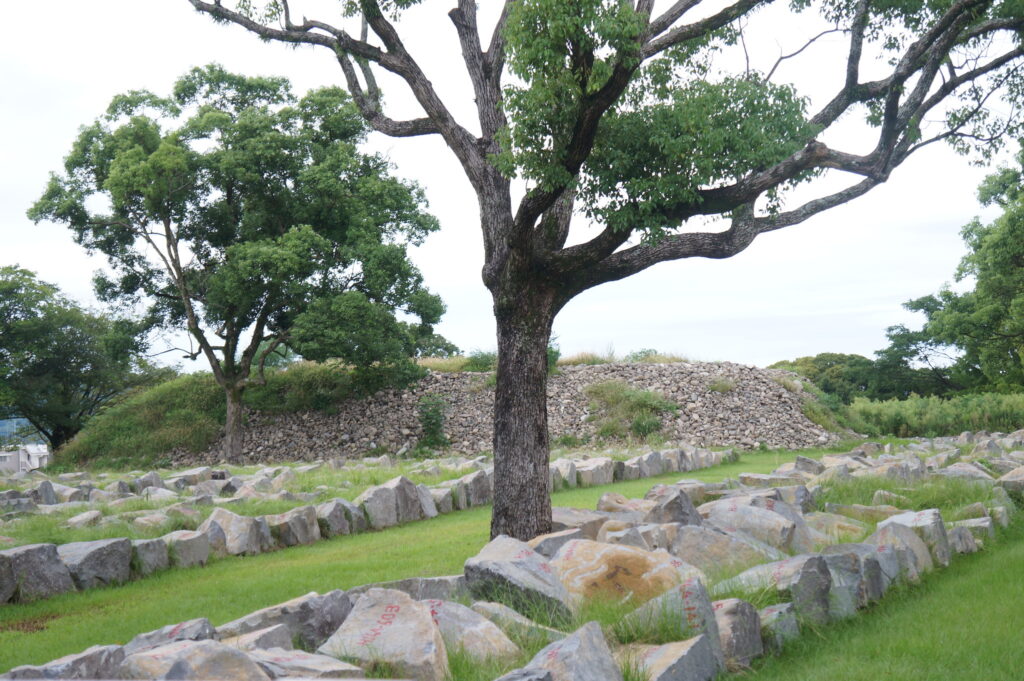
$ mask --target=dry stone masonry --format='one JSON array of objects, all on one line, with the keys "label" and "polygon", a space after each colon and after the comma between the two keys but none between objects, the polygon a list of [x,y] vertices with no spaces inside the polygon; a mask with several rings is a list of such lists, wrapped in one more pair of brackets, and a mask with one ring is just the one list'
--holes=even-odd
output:
[{"label": "dry stone masonry", "polygon": [[[663,432],[667,438],[702,446],[771,447],[792,449],[825,444],[835,440],[835,436],[808,420],[802,412],[802,379],[791,373],[729,363],[682,363],[664,364],[635,363],[561,367],[548,383],[548,413],[551,435],[587,438],[594,434],[585,387],[609,380],[624,381],[637,389],[657,391],[680,408],[676,417],[667,417]],[[396,453],[414,447],[421,434],[417,406],[423,395],[439,395],[447,405],[444,430],[454,449],[472,455],[492,449],[493,388],[488,385],[488,373],[432,373],[406,391],[383,391],[368,398],[341,403],[335,413],[309,412],[276,415],[250,412],[243,444],[248,463],[362,456],[374,448]],[[175,465],[212,464],[221,458],[222,444],[217,443],[204,453],[175,452]],[[722,393],[711,388],[722,385],[735,387]]]},{"label": "dry stone masonry", "polygon": [[[899,583],[917,581],[924,572],[942,567],[996,539],[995,526],[1007,524],[1022,496],[1015,484],[1024,469],[1023,431],[1008,436],[967,434],[894,448],[868,444],[846,454],[785,464],[768,476],[745,475],[717,484],[682,478],[672,485],[654,485],[642,500],[604,493],[595,510],[555,508],[558,531],[526,543],[501,535],[466,561],[462,575],[412,579],[303,596],[216,627],[202,618],[138,635],[125,645],[103,645],[38,666],[17,667],[0,678],[224,679],[228,681],[260,681],[282,678],[367,678],[385,668],[414,681],[446,681],[451,651],[459,649],[481,664],[502,663],[507,671],[498,681],[622,681],[625,669],[658,681],[711,681],[726,670],[743,670],[810,630],[857,614]],[[0,593],[11,593],[10,574],[42,566],[48,584],[82,577],[82,549],[22,547],[0,553]],[[909,500],[918,485],[959,475],[967,463],[988,476],[970,475],[971,500],[955,511],[955,521],[933,508],[913,508]],[[832,505],[829,512],[816,510],[841,481],[857,477],[903,491],[883,498],[898,505]],[[209,517],[206,537],[219,526],[223,544],[246,554],[259,545],[264,531],[220,513]],[[385,483],[388,518],[422,518],[425,500],[407,480]],[[617,603],[622,612],[604,625],[583,619],[588,603]],[[680,451],[647,456],[646,461],[684,472],[694,457]],[[731,547],[749,563],[724,566],[715,556]],[[531,639],[540,643],[529,656],[517,643]],[[65,567],[60,555],[76,555],[78,568]],[[589,461],[576,461],[578,484]],[[768,594],[772,604],[759,608],[752,602]],[[560,475],[571,469],[564,463],[551,466]],[[643,640],[656,632],[658,645]]]}]

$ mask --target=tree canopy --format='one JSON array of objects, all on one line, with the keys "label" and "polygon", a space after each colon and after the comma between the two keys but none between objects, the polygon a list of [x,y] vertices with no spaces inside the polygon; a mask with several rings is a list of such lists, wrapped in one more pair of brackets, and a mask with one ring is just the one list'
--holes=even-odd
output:
[{"label": "tree canopy", "polygon": [[[188,330],[187,357],[204,356],[227,396],[227,449],[232,458],[241,453],[241,394],[250,380],[262,381],[265,363],[283,343],[308,359],[340,358],[366,372],[406,366],[419,340],[430,336],[445,307],[424,288],[420,273],[408,258],[407,249],[438,227],[417,187],[392,176],[386,159],[357,151],[365,136],[364,123],[348,95],[339,88],[321,88],[296,100],[286,79],[240,76],[213,65],[194,69],[177,81],[168,98],[138,90],[114,97],[104,117],[83,128],[65,162],[64,173],[52,176],[44,194],[28,213],[33,220],[49,219],[69,226],[79,244],[106,255],[112,274],[98,274],[95,285],[101,299],[124,304],[145,304],[151,325]],[[415,322],[397,320],[397,313],[407,313]]]},{"label": "tree canopy", "polygon": [[[779,25],[765,20],[767,0],[735,0],[714,4],[691,0],[509,0],[495,4],[461,0],[447,13],[454,30],[448,43],[440,34],[430,42],[434,52],[448,46],[459,53],[472,91],[470,108],[443,97],[405,41],[439,5],[412,0],[345,0],[343,17],[316,18],[300,0],[188,0],[194,8],[270,40],[321,47],[334,61],[363,118],[376,130],[395,137],[439,136],[461,164],[478,201],[485,260],[481,278],[493,297],[499,355],[495,402],[495,500],[491,532],[527,539],[550,528],[545,351],[555,315],[577,294],[666,261],[693,257],[728,258],[746,249],[760,235],[796,224],[860,196],[889,179],[894,169],[919,150],[945,140],[961,151],[978,150],[984,159],[1021,128],[1021,106],[991,107],[1003,95],[1020,103],[1023,13],[1012,0],[791,0],[788,12],[817,17],[805,36],[792,21],[784,27],[793,47],[772,64],[751,63],[747,36],[780,36]],[[829,93],[817,103],[779,75],[778,63],[811,62],[814,83]],[[410,92],[420,110],[404,120],[389,116],[383,86]],[[816,44],[826,34],[844,42],[839,56],[822,60]],[[476,111],[472,121],[461,118],[466,109]]]},{"label": "tree canopy", "polygon": [[130,320],[90,313],[62,295],[55,286],[39,280],[31,271],[12,266],[0,267],[0,418],[25,418],[54,450],[71,438],[101,408],[134,387],[154,380],[158,372],[146,363],[144,356],[146,345],[142,325]]},{"label": "tree canopy", "polygon": [[[976,219],[963,228],[962,235],[968,250],[955,273],[956,282],[973,282],[973,288],[960,293],[947,286],[937,293],[906,302],[906,308],[925,314],[926,321],[920,330],[912,330],[905,326],[895,326],[889,332],[892,347],[903,347],[906,354],[921,362],[949,365],[949,371],[964,387],[1003,390],[1024,390],[1024,194],[1022,190],[1022,171],[1019,167],[1002,169],[988,177],[979,188],[979,198],[983,204],[1000,206],[1003,213],[987,225]],[[1019,164],[1024,168],[1024,152],[1019,157]]]}]

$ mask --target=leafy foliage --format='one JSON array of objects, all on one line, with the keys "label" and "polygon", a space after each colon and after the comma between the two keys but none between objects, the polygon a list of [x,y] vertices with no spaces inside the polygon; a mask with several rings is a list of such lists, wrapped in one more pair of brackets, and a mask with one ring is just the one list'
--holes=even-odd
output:
[{"label": "leafy foliage", "polygon": [[133,388],[165,378],[173,370],[157,370],[144,360],[145,338],[141,325],[131,320],[88,312],[62,295],[55,286],[38,280],[32,272],[13,266],[0,267],[0,418],[23,417],[55,450],[76,434],[92,416]]},{"label": "leafy foliage", "polygon": [[[983,224],[976,219],[963,228],[962,234],[968,249],[956,272],[956,281],[974,280],[974,289],[959,294],[947,287],[937,293],[907,302],[906,308],[925,314],[926,322],[918,332],[902,326],[893,327],[889,333],[893,348],[899,347],[918,361],[930,363],[951,362],[950,374],[959,385],[974,389],[1019,390],[1024,388],[1024,202],[1021,193],[1021,170],[1004,168],[986,179],[979,189],[979,197],[984,204],[994,204],[1003,208],[1003,213],[990,224]],[[1018,162],[1024,164],[1023,153]]]},{"label": "leafy foliage", "polygon": [[1011,432],[1024,427],[1024,394],[979,393],[942,398],[936,396],[922,397],[912,396],[905,400],[871,401],[863,399],[855,399],[847,411],[851,425],[856,431],[872,435],[894,435],[900,437],[932,437],[958,434],[964,431],[976,431]]},{"label": "leafy foliage", "polygon": [[611,380],[586,386],[585,393],[590,400],[591,420],[595,422],[597,436],[603,438],[622,439],[632,437],[644,438],[662,430],[662,415],[675,413],[679,407],[655,392],[636,389],[623,381]]},{"label": "leafy foliage", "polygon": [[448,405],[442,396],[434,394],[428,394],[421,397],[418,403],[417,408],[422,434],[418,442],[418,446],[428,449],[441,449],[447,447],[450,443],[444,432],[444,420]]},{"label": "leafy foliage", "polygon": [[791,371],[807,378],[821,391],[834,397],[844,404],[850,404],[856,397],[885,400],[895,398],[902,399],[914,394],[922,395],[945,394],[951,389],[948,373],[938,368],[913,368],[906,353],[891,347],[878,353],[876,361],[856,354],[826,353],[773,363],[770,368]]},{"label": "leafy foliage", "polygon": [[[44,194],[28,214],[35,220],[49,219],[68,225],[80,245],[106,255],[115,276],[97,278],[97,293],[107,301],[148,302],[148,319],[153,326],[186,328],[197,347],[188,356],[205,356],[231,405],[252,381],[261,382],[266,359],[282,343],[309,359],[341,358],[365,371],[407,362],[421,339],[438,345],[431,328],[445,310],[440,300],[423,288],[421,275],[407,257],[407,248],[438,227],[435,219],[423,211],[424,199],[419,188],[390,176],[390,167],[383,157],[358,153],[356,146],[365,136],[364,125],[347,95],[339,88],[322,88],[295,100],[285,79],[239,76],[214,65],[194,69],[176,82],[170,98],[139,90],[115,97],[104,117],[82,130],[65,162],[65,174],[52,176]],[[398,311],[420,319],[417,324],[396,321]],[[229,434],[237,431],[237,422],[229,419]]]}]

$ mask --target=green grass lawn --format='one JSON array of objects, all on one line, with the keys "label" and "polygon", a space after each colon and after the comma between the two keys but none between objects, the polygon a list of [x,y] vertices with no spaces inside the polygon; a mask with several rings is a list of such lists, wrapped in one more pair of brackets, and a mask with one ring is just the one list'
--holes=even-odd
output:
[{"label": "green grass lawn", "polygon": [[[217,560],[204,569],[176,570],[122,586],[71,594],[31,604],[0,606],[0,671],[22,664],[36,664],[98,644],[127,642],[135,634],[196,617],[208,617],[215,625],[302,594],[395,579],[460,573],[464,562],[488,540],[490,509],[483,507],[379,532],[340,538],[259,556]],[[871,613],[823,633],[824,639],[812,634],[796,644],[792,651],[758,673],[768,679],[906,679],[947,678],[970,667],[999,661],[1000,655],[1016,660],[1017,676],[973,676],[978,679],[1021,678],[1019,670],[1024,668],[1020,645],[996,655],[999,645],[977,646],[970,637],[961,645],[959,637],[973,627],[981,639],[991,634],[993,642],[1020,635],[1022,586],[1012,584],[1024,561],[1024,532],[1016,531],[1005,542],[980,556],[958,561],[954,567],[929,579],[923,587],[887,601]],[[869,660],[875,653],[848,653],[845,638],[871,634],[873,622],[899,617],[874,644],[883,652],[909,636],[931,640],[933,647],[943,648],[947,676],[890,676],[888,672],[845,677],[846,670],[858,670],[861,658]],[[795,453],[746,454],[741,462],[702,471],[560,492],[552,498],[556,505],[592,508],[602,493],[613,489],[628,496],[642,496],[652,485],[685,477],[714,481],[748,472],[769,472]],[[818,653],[818,665],[834,664],[832,674],[812,676],[805,672],[773,671],[801,653],[798,645]],[[902,609],[916,608],[917,616],[903,621]],[[917,649],[908,644],[906,655],[913,657]],[[959,614],[945,618],[946,610]],[[950,593],[935,597],[943,588]]]},{"label": "green grass lawn", "polygon": [[880,604],[852,619],[795,641],[780,657],[763,660],[754,671],[732,677],[762,681],[976,681],[1020,681],[1024,676],[1024,582],[1021,578],[1024,561],[1024,524],[1018,522],[1003,534],[1000,542],[980,554],[956,557],[950,568],[929,575],[920,585],[888,595]]},{"label": "green grass lawn", "polygon": [[[476,554],[489,538],[490,507],[482,507],[382,531],[333,539],[312,545],[250,557],[230,557],[213,562],[205,568],[171,571],[126,585],[69,594],[30,604],[0,606],[0,671],[22,664],[37,664],[99,644],[128,642],[135,634],[196,617],[208,617],[216,626],[258,609],[307,593],[417,576],[460,574],[466,558]],[[768,472],[795,454],[771,453],[745,455],[742,462],[685,474],[677,473],[610,486],[561,491],[552,496],[555,505],[593,508],[601,494],[612,488],[628,496],[641,496],[654,484],[687,477],[716,481],[745,472]]]}]

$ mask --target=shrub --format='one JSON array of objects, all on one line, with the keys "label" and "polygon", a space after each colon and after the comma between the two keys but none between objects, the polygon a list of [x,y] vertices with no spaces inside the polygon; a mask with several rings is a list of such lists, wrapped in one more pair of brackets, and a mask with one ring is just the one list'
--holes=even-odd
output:
[{"label": "shrub", "polygon": [[596,423],[596,432],[598,437],[608,439],[623,439],[633,436],[645,438],[660,431],[662,427],[662,414],[678,412],[678,406],[657,393],[633,388],[623,381],[612,380],[590,385],[585,389],[585,393],[590,400],[591,420]]},{"label": "shrub", "polygon": [[854,429],[872,436],[893,435],[900,437],[934,437],[952,435],[965,431],[992,431],[1011,432],[1024,427],[1024,394],[1005,394],[985,393],[948,398],[912,396],[905,400],[871,401],[861,398],[855,399],[848,411]]},{"label": "shrub", "polygon": [[462,369],[463,371],[474,372],[480,372],[495,371],[497,366],[497,354],[494,352],[476,350],[467,357]]},{"label": "shrub", "polygon": [[443,449],[449,445],[449,441],[444,433],[444,421],[447,404],[442,396],[432,393],[421,396],[418,405],[418,416],[422,431],[421,436],[417,444],[417,448],[432,449]]},{"label": "shrub", "polygon": [[710,382],[707,390],[720,393],[727,393],[733,390],[737,387],[736,381],[727,377],[717,377]]}]

